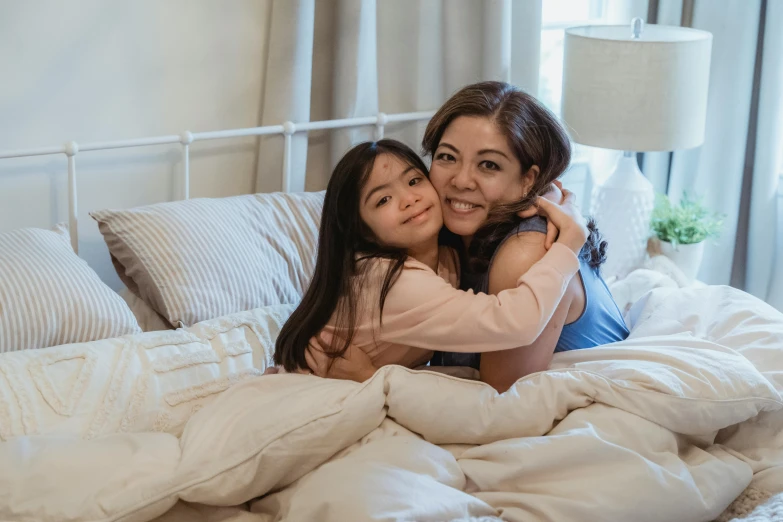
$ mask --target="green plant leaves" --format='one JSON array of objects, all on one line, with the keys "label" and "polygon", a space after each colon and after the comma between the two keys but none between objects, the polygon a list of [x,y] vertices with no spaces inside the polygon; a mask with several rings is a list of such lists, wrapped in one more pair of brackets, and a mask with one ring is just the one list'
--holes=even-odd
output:
[{"label": "green plant leaves", "polygon": [[662,241],[670,242],[674,247],[680,244],[692,244],[699,243],[707,239],[719,236],[725,215],[710,212],[699,199],[691,199],[685,191],[678,206],[674,206],[666,195],[656,194],[656,202],[651,221],[651,228],[654,234]]}]

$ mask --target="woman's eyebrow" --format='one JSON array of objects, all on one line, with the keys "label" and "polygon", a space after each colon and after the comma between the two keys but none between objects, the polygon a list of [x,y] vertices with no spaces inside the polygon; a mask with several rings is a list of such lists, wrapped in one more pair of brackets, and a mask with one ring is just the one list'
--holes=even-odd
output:
[{"label": "woman's eyebrow", "polygon": [[510,161],[510,159],[507,155],[500,151],[495,149],[483,149],[478,151],[478,155],[480,155],[488,153],[493,153],[498,154]]},{"label": "woman's eyebrow", "polygon": [[453,151],[457,153],[459,153],[459,150],[454,146],[450,144],[445,142],[441,142],[438,147],[444,147],[452,150]]}]

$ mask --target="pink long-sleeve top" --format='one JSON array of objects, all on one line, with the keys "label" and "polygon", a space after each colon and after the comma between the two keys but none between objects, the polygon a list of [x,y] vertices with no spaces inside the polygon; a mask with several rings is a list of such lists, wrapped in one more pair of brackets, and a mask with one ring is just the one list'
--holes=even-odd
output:
[{"label": "pink long-sleeve top", "polygon": [[[456,253],[447,247],[440,247],[437,275],[430,267],[410,257],[405,261],[403,270],[389,291],[384,306],[382,324],[379,320],[379,292],[390,261],[374,259],[366,262],[360,288],[355,331],[352,344],[367,352],[376,367],[394,363],[413,368],[429,361],[434,350],[475,353],[509,349],[530,344],[537,339],[549,321],[564,294],[570,280],[580,267],[577,256],[568,248],[556,242],[544,257],[519,278],[517,287],[492,295],[459,290],[459,270]],[[323,330],[324,338],[341,334],[341,328],[334,328],[335,316]]]}]

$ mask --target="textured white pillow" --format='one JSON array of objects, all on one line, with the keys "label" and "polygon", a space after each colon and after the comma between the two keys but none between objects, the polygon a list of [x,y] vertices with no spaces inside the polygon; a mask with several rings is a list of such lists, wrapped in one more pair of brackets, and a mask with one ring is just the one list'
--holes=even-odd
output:
[{"label": "textured white pillow", "polygon": [[104,210],[91,213],[106,241],[118,274],[129,289],[147,303],[173,326],[187,326],[209,319],[263,306],[297,303],[306,289],[314,269],[318,233],[324,193],[258,194],[216,199],[205,198],[159,204],[127,210]]},{"label": "textured white pillow", "polygon": [[121,297],[104,284],[93,270],[73,252],[65,227],[59,226],[53,231],[31,228],[21,229],[0,234],[0,353],[103,339],[141,332],[133,315]]},{"label": "textured white pillow", "polygon": [[272,363],[274,340],[283,324],[294,308],[292,304],[257,309],[200,323],[188,329],[157,331],[122,337],[5,354],[0,355],[0,441],[35,435],[76,436],[87,439],[115,433],[156,431],[179,435],[186,421],[199,409],[223,391],[248,378],[259,375]]}]

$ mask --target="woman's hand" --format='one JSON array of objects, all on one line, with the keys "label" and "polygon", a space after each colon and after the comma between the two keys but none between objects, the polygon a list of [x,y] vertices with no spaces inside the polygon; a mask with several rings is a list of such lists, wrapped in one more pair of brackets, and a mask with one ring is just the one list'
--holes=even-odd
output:
[{"label": "woman's hand", "polygon": [[[545,199],[562,205],[565,201],[565,197],[562,184],[559,180],[555,180],[550,188],[543,196]],[[557,227],[553,221],[547,219],[547,232],[544,246],[548,251],[552,245],[556,241],[559,231]],[[537,206],[534,205],[527,209],[518,213],[518,217],[525,219],[539,214]]]},{"label": "woman's hand", "polygon": [[562,189],[564,199],[562,204],[556,204],[543,197],[538,197],[536,204],[538,208],[539,215],[543,215],[559,229],[558,242],[569,248],[577,254],[580,252],[588,236],[589,232],[586,221],[576,203],[576,199],[573,193],[566,189]]},{"label": "woman's hand", "polygon": [[323,377],[363,382],[370,378],[377,370],[367,353],[354,345],[350,345],[345,353],[340,357],[330,357],[326,352],[331,347],[322,337],[318,336],[311,339],[305,356],[308,364],[314,374]]}]

